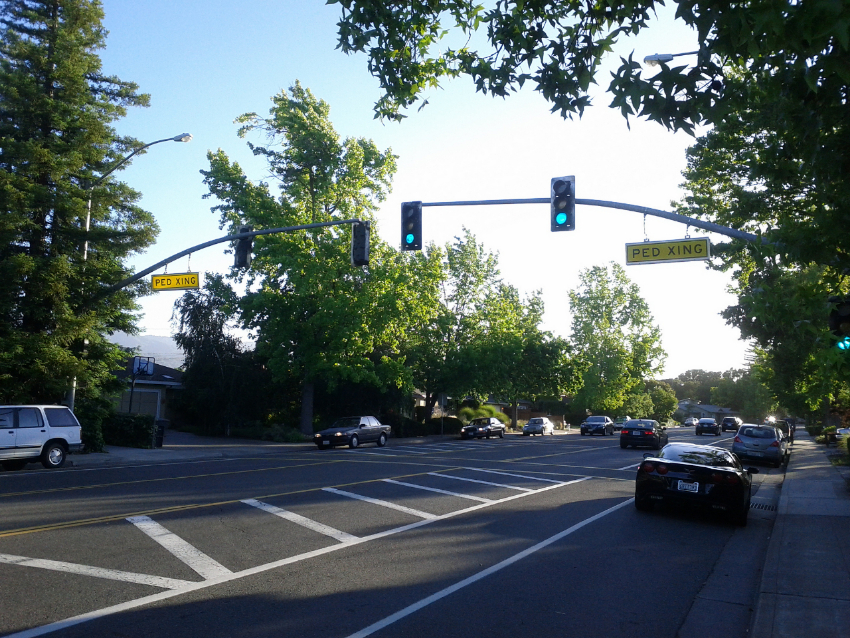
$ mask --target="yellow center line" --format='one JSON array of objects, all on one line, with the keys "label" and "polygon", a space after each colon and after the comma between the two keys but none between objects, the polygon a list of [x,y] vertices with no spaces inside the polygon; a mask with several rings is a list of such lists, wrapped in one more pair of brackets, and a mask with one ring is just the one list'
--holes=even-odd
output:
[{"label": "yellow center line", "polygon": [[[148,516],[160,514],[241,503],[246,498],[239,498],[209,503],[199,503],[125,513],[86,519],[81,519],[59,523],[10,530],[0,533],[1,538],[88,525],[117,521],[136,516]],[[258,500],[322,491],[328,485],[318,488],[313,488],[249,497]],[[341,488],[380,482],[384,482],[384,477],[334,485],[329,487]],[[428,474],[428,471],[394,476],[395,479],[409,478]],[[449,467],[442,471],[463,469],[459,467]]]}]

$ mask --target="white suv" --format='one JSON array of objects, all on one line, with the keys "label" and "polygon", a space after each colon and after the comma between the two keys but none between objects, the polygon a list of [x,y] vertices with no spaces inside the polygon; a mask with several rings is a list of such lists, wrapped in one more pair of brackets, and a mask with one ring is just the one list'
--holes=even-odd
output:
[{"label": "white suv", "polygon": [[68,453],[81,450],[81,427],[71,410],[65,406],[45,405],[14,405],[0,407],[0,463],[5,470],[20,470],[28,463],[39,460],[45,468],[57,468],[63,466]]}]

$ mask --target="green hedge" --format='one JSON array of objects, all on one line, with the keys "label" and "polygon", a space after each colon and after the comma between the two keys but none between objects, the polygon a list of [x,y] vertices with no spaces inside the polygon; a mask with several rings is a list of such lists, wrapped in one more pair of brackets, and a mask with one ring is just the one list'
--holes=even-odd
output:
[{"label": "green hedge", "polygon": [[154,436],[156,431],[155,419],[153,415],[141,414],[115,414],[103,422],[102,427],[103,437],[107,445],[148,449],[153,447]]},{"label": "green hedge", "polygon": [[809,436],[816,437],[822,434],[823,430],[823,426],[819,424],[808,424],[805,426]]}]

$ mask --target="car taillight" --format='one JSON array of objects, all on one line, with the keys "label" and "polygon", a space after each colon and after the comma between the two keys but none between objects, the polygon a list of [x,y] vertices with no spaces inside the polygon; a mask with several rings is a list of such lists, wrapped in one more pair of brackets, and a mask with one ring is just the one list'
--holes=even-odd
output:
[{"label": "car taillight", "polygon": [[777,441],[775,441],[770,444],[770,447],[779,447],[779,442]]},{"label": "car taillight", "polygon": [[646,462],[641,465],[641,470],[648,473],[652,473],[655,469],[655,465],[654,464],[649,462]]},{"label": "car taillight", "polygon": [[739,443],[743,443],[743,442],[740,438],[740,437],[736,435],[735,439],[734,437],[734,442]]},{"label": "car taillight", "polygon": [[725,480],[727,484],[734,485],[738,483],[739,479],[737,475],[733,474],[728,474]]},{"label": "car taillight", "polygon": [[724,473],[716,472],[711,475],[712,481],[716,484],[725,483],[730,485],[734,485],[740,482],[736,474],[730,473]]},{"label": "car taillight", "polygon": [[660,464],[656,466],[656,470],[660,475],[664,475],[668,473],[668,467],[662,464]]},{"label": "car taillight", "polygon": [[645,431],[644,434],[647,435],[652,435],[655,433],[652,431]]}]

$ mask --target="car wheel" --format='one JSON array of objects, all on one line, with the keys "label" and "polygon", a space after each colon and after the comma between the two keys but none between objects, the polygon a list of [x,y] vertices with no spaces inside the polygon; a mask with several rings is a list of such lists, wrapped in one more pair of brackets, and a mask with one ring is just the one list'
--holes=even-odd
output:
[{"label": "car wheel", "polygon": [[499,433],[499,437],[500,439],[504,437],[504,432],[502,429]]},{"label": "car wheel", "polygon": [[636,509],[644,512],[652,510],[652,503],[647,499],[643,497],[636,495],[634,501]]},{"label": "car wheel", "polygon": [[629,445],[622,441],[621,440],[620,445],[621,449],[626,449],[628,446]]},{"label": "car wheel", "polygon": [[660,438],[658,441],[654,442],[653,447],[654,450],[660,450],[662,446],[661,445]]},{"label": "car wheel", "polygon": [[48,469],[53,469],[61,467],[64,463],[67,455],[65,448],[59,443],[54,442],[47,445],[44,449],[41,456],[41,462],[43,466]]},{"label": "car wheel", "polygon": [[747,500],[743,505],[741,509],[732,516],[734,523],[739,526],[744,527],[747,525],[748,519],[748,515],[750,507],[750,497],[748,496]]},{"label": "car wheel", "polygon": [[581,436],[585,436],[586,433],[583,431],[580,432]]},{"label": "car wheel", "polygon": [[354,449],[352,448],[357,448],[359,445],[359,439],[357,435],[353,435],[350,440],[349,443],[349,448]]},{"label": "car wheel", "polygon": [[377,442],[377,446],[379,447],[383,447],[386,445],[387,441],[387,437],[385,433],[381,433]]},{"label": "car wheel", "polygon": [[29,461],[23,460],[11,460],[2,462],[2,466],[5,471],[18,471],[23,469]]}]

